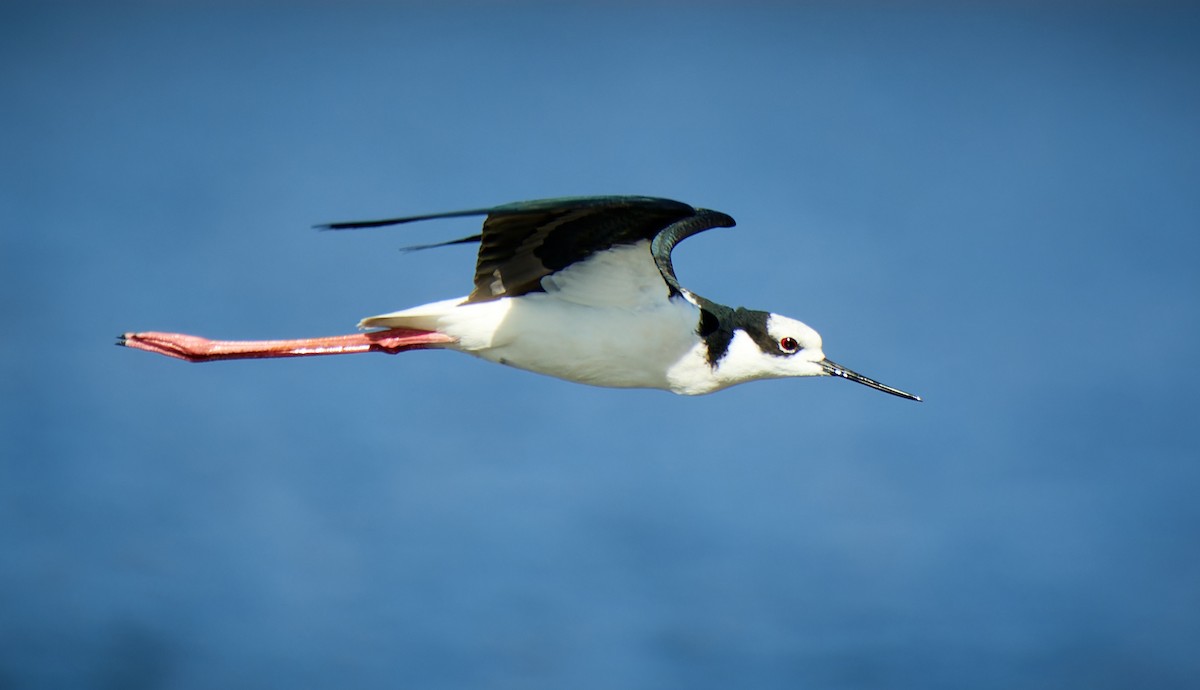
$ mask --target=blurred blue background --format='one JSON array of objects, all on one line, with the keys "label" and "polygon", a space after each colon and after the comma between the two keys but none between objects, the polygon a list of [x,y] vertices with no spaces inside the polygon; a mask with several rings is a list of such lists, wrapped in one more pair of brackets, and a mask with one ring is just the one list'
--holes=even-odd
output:
[{"label": "blurred blue background", "polygon": [[[7,5],[0,11],[0,295],[5,325],[0,338],[0,687],[13,688],[411,687],[416,688],[1055,688],[1196,687],[1200,680],[1200,453],[1195,352],[1200,333],[1200,10],[1181,5],[881,4],[419,5],[162,2],[115,6]],[[740,225],[690,240],[675,255],[682,282],[714,300],[795,315],[822,332],[830,358],[927,399],[918,405],[834,379],[761,382],[700,398],[577,386],[443,352],[191,365],[110,345],[125,330],[185,331],[225,339],[350,333],[358,318],[467,292],[474,247],[402,255],[397,247],[474,233],[474,218],[352,234],[313,232],[313,223],[426,212],[573,194],[654,194],[728,212]]]}]

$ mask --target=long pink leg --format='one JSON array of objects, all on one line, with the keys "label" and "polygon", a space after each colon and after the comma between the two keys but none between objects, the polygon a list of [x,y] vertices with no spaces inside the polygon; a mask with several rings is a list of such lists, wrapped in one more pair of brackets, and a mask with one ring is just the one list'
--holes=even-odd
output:
[{"label": "long pink leg", "polygon": [[187,334],[152,332],[126,333],[118,337],[118,345],[160,354],[193,362],[233,359],[291,357],[360,353],[374,351],[392,354],[408,350],[421,349],[455,342],[455,338],[433,331],[396,328],[387,330],[336,336],[286,340],[242,341],[213,340]]}]

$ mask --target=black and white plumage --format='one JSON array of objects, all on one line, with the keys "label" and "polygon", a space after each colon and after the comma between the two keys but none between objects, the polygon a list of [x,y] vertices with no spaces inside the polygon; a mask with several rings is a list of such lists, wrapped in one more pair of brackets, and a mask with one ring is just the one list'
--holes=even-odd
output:
[{"label": "black and white plumage", "polygon": [[359,326],[430,330],[453,336],[458,341],[449,347],[493,361],[577,382],[603,386],[659,388],[682,394],[704,394],[749,380],[794,376],[838,375],[902,397],[919,398],[861,376],[824,358],[821,337],[804,323],[777,314],[722,306],[680,286],[671,259],[672,250],[683,239],[712,228],[734,226],[729,215],[661,198],[620,196],[548,199],[474,210],[386,220],[330,224],[331,229],[373,227],[439,218],[486,214],[481,234],[443,244],[481,242],[471,295],[364,319]]},{"label": "black and white plumage", "polygon": [[371,332],[354,336],[254,342],[214,341],[178,334],[126,333],[118,343],[192,361],[435,348],[452,349],[495,362],[564,379],[599,386],[655,388],[687,395],[703,394],[757,379],[809,376],[840,376],[907,399],[921,399],[848,370],[824,357],[820,335],[802,322],[769,312],[727,307],[695,294],[679,285],[670,256],[677,243],[705,230],[735,225],[731,216],[666,199],[630,196],[545,199],[472,210],[370,221],[334,223],[320,227],[335,230],[378,227],[436,219],[486,215],[480,234],[415,249],[480,242],[471,294],[363,319],[358,326]]}]

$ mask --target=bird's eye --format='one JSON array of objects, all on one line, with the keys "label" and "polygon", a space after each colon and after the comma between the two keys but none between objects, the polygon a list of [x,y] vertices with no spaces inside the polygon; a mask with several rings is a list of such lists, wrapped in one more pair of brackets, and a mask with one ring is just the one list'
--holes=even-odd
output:
[{"label": "bird's eye", "polygon": [[799,344],[796,339],[789,337],[784,337],[779,342],[780,349],[787,353],[796,353],[800,348]]}]

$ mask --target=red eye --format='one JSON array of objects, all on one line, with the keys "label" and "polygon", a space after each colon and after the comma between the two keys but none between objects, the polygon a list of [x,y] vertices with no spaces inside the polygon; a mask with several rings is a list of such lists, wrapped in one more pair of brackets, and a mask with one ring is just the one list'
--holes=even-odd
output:
[{"label": "red eye", "polygon": [[794,353],[800,349],[798,342],[793,337],[785,337],[780,340],[779,344],[782,351],[789,353]]}]

